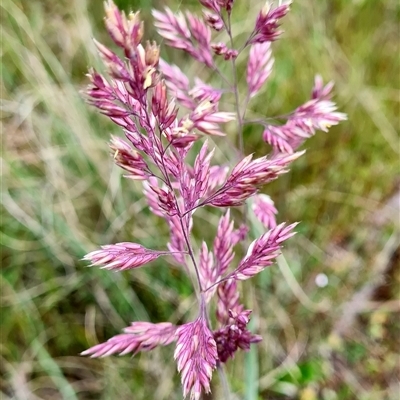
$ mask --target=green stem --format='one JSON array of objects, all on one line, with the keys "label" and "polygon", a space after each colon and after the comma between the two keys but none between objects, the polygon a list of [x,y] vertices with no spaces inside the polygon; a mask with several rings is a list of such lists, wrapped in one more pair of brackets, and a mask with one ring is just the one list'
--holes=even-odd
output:
[{"label": "green stem", "polygon": [[224,394],[225,400],[231,400],[231,392],[227,378],[222,364],[218,363],[217,368],[222,386]]}]

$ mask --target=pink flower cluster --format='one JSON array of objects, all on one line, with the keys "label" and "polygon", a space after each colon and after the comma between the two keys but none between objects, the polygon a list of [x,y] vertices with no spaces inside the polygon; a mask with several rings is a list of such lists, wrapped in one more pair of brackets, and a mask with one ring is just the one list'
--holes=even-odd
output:
[{"label": "pink flower cluster", "polygon": [[261,336],[253,334],[247,330],[247,325],[250,321],[249,317],[251,313],[251,309],[238,313],[229,309],[229,319],[224,327],[214,332],[214,336],[217,346],[218,357],[221,362],[226,362],[228,359],[233,357],[235,353],[239,348],[243,350],[249,350],[252,343],[257,343],[262,340]]},{"label": "pink flower cluster", "polygon": [[[274,263],[285,241],[294,235],[295,224],[277,224],[275,218],[277,211],[270,197],[258,193],[263,186],[287,171],[290,164],[305,152],[294,152],[305,139],[345,118],[330,99],[331,84],[324,86],[320,78],[316,79],[311,100],[295,110],[284,125],[274,126],[260,122],[264,127],[263,139],[273,147],[272,155],[258,158],[242,155],[231,170],[228,166],[213,165],[213,150],[206,139],[191,163],[194,144],[207,136],[225,136],[223,124],[236,119],[239,124],[244,123],[238,105],[236,113],[219,110],[219,103],[223,93],[232,92],[232,88],[215,88],[196,78],[193,85],[181,69],[160,59],[160,50],[155,42],[142,44],[144,29],[138,13],[124,14],[109,0],[105,5],[107,29],[116,46],[121,49],[122,57],[96,41],[96,46],[109,74],[108,79],[92,69],[89,73],[90,84],[86,92],[88,101],[123,129],[125,139],[112,137],[110,147],[115,163],[124,170],[127,178],[143,181],[143,192],[151,211],[166,221],[170,231],[170,239],[165,249],[153,250],[136,243],[119,243],[103,246],[85,256],[91,265],[117,271],[139,268],[158,258],[167,256],[195,278],[198,303],[196,319],[178,326],[167,323],[134,322],[120,334],[83,352],[92,357],[102,357],[114,354],[136,353],[175,343],[175,359],[180,373],[184,396],[198,400],[203,392],[209,392],[213,370],[234,356],[239,349],[245,350],[262,339],[247,329],[251,311],[240,303],[239,282],[251,278]],[[169,9],[153,12],[157,29],[168,45],[184,51],[200,63],[219,74],[216,55],[235,66],[235,59],[250,46],[247,70],[248,100],[257,95],[271,74],[274,61],[270,44],[280,36],[279,23],[289,10],[289,2],[277,7],[265,6],[259,13],[249,37],[241,48],[234,48],[230,21],[234,0],[199,0],[205,8],[202,19],[188,12],[175,14]],[[235,247],[246,242],[249,229],[246,223],[235,227],[229,208],[242,205],[252,196],[252,211],[269,230],[251,243],[244,257],[235,263]],[[227,208],[220,219],[213,243],[203,242],[197,250],[190,238],[194,221],[193,215],[198,207]],[[228,44],[212,42],[212,30],[226,32],[232,41]],[[214,316],[219,325],[213,329],[211,315],[213,297],[217,297]]]}]

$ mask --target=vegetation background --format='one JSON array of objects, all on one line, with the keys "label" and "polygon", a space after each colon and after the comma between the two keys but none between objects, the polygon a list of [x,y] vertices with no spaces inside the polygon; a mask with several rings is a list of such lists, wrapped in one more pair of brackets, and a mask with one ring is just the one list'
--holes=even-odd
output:
[{"label": "vegetation background", "polygon": [[[115,334],[132,320],[179,321],[189,313],[193,304],[189,283],[179,271],[166,268],[162,261],[129,273],[113,273],[86,266],[81,257],[102,244],[133,240],[150,247],[163,247],[168,239],[165,224],[148,212],[139,185],[123,179],[109,156],[107,142],[111,133],[121,135],[118,129],[84,103],[79,92],[87,83],[86,68],[100,64],[91,37],[110,45],[102,23],[102,0],[4,0],[0,1],[2,30],[1,95],[2,100],[1,305],[0,387],[2,399],[34,400],[41,399],[180,399],[181,391],[170,347],[137,356],[94,360],[77,355],[84,349]],[[228,364],[228,374],[234,399],[398,399],[400,370],[398,355],[400,331],[399,168],[399,3],[395,0],[335,0],[327,1],[297,0],[283,23],[285,34],[273,46],[276,64],[266,90],[251,103],[249,114],[274,116],[291,110],[308,99],[316,72],[336,82],[335,97],[341,111],[348,113],[348,121],[332,128],[329,134],[319,133],[306,143],[307,154],[293,165],[292,171],[266,188],[279,210],[278,221],[300,221],[299,234],[289,242],[279,263],[243,286],[246,306],[254,309],[253,328],[265,338],[262,343]],[[146,25],[146,37],[160,40],[152,27],[151,9],[169,5],[172,9],[187,8],[200,12],[198,1],[120,0],[115,2],[125,10],[140,10]],[[262,1],[236,1],[233,15],[235,32],[240,35],[250,31]],[[191,76],[198,75],[218,84],[217,80],[181,53],[162,48],[163,56],[184,68]],[[193,239],[210,238],[219,214],[204,209]],[[258,127],[248,127],[245,132],[246,151],[261,154],[268,152]],[[245,57],[239,59],[240,92],[245,91]],[[215,140],[221,161],[228,152],[225,140]],[[211,399],[222,399],[216,373]],[[325,274],[329,280],[326,288],[316,285],[316,275]],[[228,126],[228,136],[234,137],[234,126]]]}]

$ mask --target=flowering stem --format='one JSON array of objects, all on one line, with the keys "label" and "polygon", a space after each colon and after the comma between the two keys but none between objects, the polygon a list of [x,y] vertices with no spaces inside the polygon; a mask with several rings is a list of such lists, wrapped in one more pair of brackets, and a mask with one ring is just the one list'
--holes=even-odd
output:
[{"label": "flowering stem", "polygon": [[[169,176],[167,169],[165,165],[164,157],[161,157],[161,161],[162,167],[161,171],[165,177],[167,186],[169,187],[170,191],[174,194],[176,207],[185,242],[188,249],[188,253],[192,261],[195,271],[200,293],[202,292],[202,286],[199,272],[198,268],[187,232],[187,227],[184,226],[183,220],[185,213],[183,216],[179,208],[179,204],[177,199],[171,182]],[[160,140],[161,145],[161,149],[158,149],[163,156],[170,144],[164,149]],[[149,125],[150,121],[148,115],[146,115]],[[158,126],[159,131],[161,136],[161,128],[162,127]]]},{"label": "flowering stem", "polygon": [[187,234],[187,231],[184,225],[183,220],[183,218],[180,213],[179,216],[180,223],[185,241],[188,249],[188,253],[192,261],[195,271],[198,282],[200,292],[203,292],[200,276],[197,264],[194,255],[189,238]]},{"label": "flowering stem", "polygon": [[215,71],[227,85],[230,90],[232,90],[232,85],[228,80],[226,77],[221,71],[217,65],[214,65],[212,69],[213,69],[214,73]]},{"label": "flowering stem", "polygon": [[216,282],[205,289],[204,288],[204,292],[206,292],[226,281],[229,280],[232,274],[231,274],[227,276],[223,278],[222,278]]},{"label": "flowering stem", "polygon": [[291,117],[294,113],[293,112],[291,113],[283,114],[272,117],[259,118],[253,119],[247,119],[243,120],[243,124],[254,124],[269,125],[267,121],[274,120],[279,120],[281,119],[286,120]]}]

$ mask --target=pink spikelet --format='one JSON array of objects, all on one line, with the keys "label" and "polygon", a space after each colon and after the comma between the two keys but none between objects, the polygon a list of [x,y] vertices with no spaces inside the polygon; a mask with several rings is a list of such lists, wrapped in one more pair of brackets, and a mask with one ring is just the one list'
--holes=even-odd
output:
[{"label": "pink spikelet", "polygon": [[220,9],[224,9],[229,13],[231,13],[233,6],[234,0],[199,0],[200,3],[205,7],[209,9],[214,11],[220,15],[222,10]]},{"label": "pink spikelet", "polygon": [[97,49],[99,54],[108,70],[109,74],[114,78],[119,79],[129,79],[129,72],[127,71],[125,63],[113,52],[101,43],[94,39],[94,43]]},{"label": "pink spikelet", "polygon": [[186,17],[181,13],[174,14],[169,8],[165,8],[165,13],[153,10],[153,15],[155,19],[155,25],[160,35],[166,39],[168,45],[175,48],[184,50],[197,60],[209,67],[213,67],[213,62],[210,45],[211,41],[211,32],[208,26],[202,21],[189,12],[186,13]]},{"label": "pink spikelet", "polygon": [[231,237],[232,245],[234,246],[240,242],[244,241],[245,240],[250,229],[249,228],[246,224],[242,223],[239,227],[239,228],[233,231]]},{"label": "pink spikelet", "polygon": [[223,276],[226,272],[228,268],[234,257],[232,238],[233,234],[233,222],[230,218],[230,211],[228,210],[225,215],[221,217],[218,225],[217,234],[214,240],[214,249],[215,261],[216,263],[215,268],[217,272],[217,276]]},{"label": "pink spikelet", "polygon": [[189,95],[190,87],[190,83],[188,77],[184,74],[180,68],[175,65],[171,65],[160,59],[160,68],[166,81],[166,84],[172,96],[182,105],[187,108],[191,110],[196,107],[196,103]]},{"label": "pink spikelet", "polygon": [[222,0],[224,1],[220,2],[221,4],[226,10],[229,14],[231,13],[233,8],[233,4],[235,0]]},{"label": "pink spikelet", "polygon": [[128,327],[124,328],[124,333],[113,337],[105,342],[94,346],[81,353],[81,355],[90,355],[91,358],[104,357],[114,354],[124,355],[130,353],[136,354],[141,351],[149,351],[158,346],[165,346],[173,343],[176,339],[176,333],[177,327],[167,322],[155,324],[147,322],[134,322]]},{"label": "pink spikelet", "polygon": [[257,18],[255,28],[250,38],[247,42],[248,44],[270,42],[277,40],[280,35],[282,34],[282,30],[279,30],[279,23],[282,18],[287,14],[290,8],[291,0],[275,8],[268,2],[266,4],[260,12]]},{"label": "pink spikelet", "polygon": [[183,230],[179,220],[179,216],[173,216],[167,220],[170,230],[170,241],[167,245],[172,254],[172,255],[179,265],[186,266],[186,262],[185,257],[183,252],[185,251],[186,247],[185,239]]},{"label": "pink spikelet", "polygon": [[238,54],[238,51],[227,47],[225,43],[220,42],[218,43],[212,44],[211,46],[215,54],[223,56],[224,60],[229,60],[237,58]]},{"label": "pink spikelet", "polygon": [[264,43],[257,43],[252,45],[250,51],[249,59],[247,67],[247,73],[246,77],[248,86],[249,97],[254,97],[258,92],[264,84],[272,72],[272,68],[274,63],[274,58],[272,57],[272,53],[269,41]]},{"label": "pink spikelet", "polygon": [[227,166],[222,166],[214,165],[216,166],[211,166],[210,169],[209,184],[207,190],[207,196],[209,196],[213,193],[214,189],[218,186],[221,186],[226,179],[227,175],[229,171],[229,167]]},{"label": "pink spikelet", "polygon": [[[280,126],[267,125],[263,133],[263,138],[266,143],[270,144],[276,153],[288,153],[290,154],[294,152],[293,145],[294,147],[294,141],[296,138],[293,134],[293,130],[297,130],[296,125],[288,122],[284,125]],[[290,142],[292,142],[291,146]],[[297,140],[299,142],[301,141]]]},{"label": "pink spikelet", "polygon": [[97,250],[90,253],[85,256],[84,259],[91,262],[91,266],[101,266],[106,269],[121,271],[140,267],[154,260],[163,255],[169,254],[168,250],[166,252],[151,250],[147,249],[140,245],[133,243],[124,242],[111,245],[102,246],[101,250]]},{"label": "pink spikelet", "polygon": [[233,120],[235,117],[234,113],[230,112],[226,112],[218,111],[217,105],[209,100],[211,99],[203,99],[197,106],[189,115],[185,122],[191,129],[196,129],[204,133],[209,135],[220,136],[225,136],[225,134],[219,125]]},{"label": "pink spikelet", "polygon": [[118,46],[124,49],[126,54],[130,54],[131,50],[140,44],[143,34],[143,22],[140,21],[139,17],[139,13],[130,13],[128,17],[116,7],[112,0],[105,2],[105,14],[106,12],[105,23],[106,27],[111,37]]},{"label": "pink spikelet", "polygon": [[128,107],[118,104],[118,94],[116,88],[109,84],[106,79],[97,73],[94,69],[90,69],[87,75],[91,82],[86,91],[87,99],[88,103],[98,108],[101,113],[111,118],[111,119],[120,120],[125,117],[128,117],[132,112]]},{"label": "pink spikelet", "polygon": [[336,111],[337,107],[335,103],[330,100],[333,84],[329,83],[324,87],[321,76],[315,77],[315,84],[312,93],[312,99],[296,109],[291,115],[285,125],[279,126],[267,125],[263,134],[264,140],[275,148],[280,152],[292,152],[297,148],[308,138],[314,135],[317,130],[321,130],[327,132],[330,127],[336,125],[340,122],[347,119],[345,114]]},{"label": "pink spikelet", "polygon": [[191,13],[186,11],[186,14],[189,24],[193,39],[196,44],[196,48],[194,51],[194,53],[190,52],[191,56],[204,64],[209,67],[212,67],[214,63],[213,62],[212,55],[210,50],[211,36],[211,32],[209,28],[202,20]]},{"label": "pink spikelet", "polygon": [[[206,100],[213,104],[217,105],[220,99],[222,94],[222,90],[213,87],[208,85],[198,78],[196,76],[195,80],[195,84],[189,93],[195,101],[200,102]],[[227,114],[230,115],[232,114]]]},{"label": "pink spikelet", "polygon": [[216,12],[216,13],[220,14],[221,9],[220,8],[220,2],[217,0],[199,0],[200,3],[205,7]]},{"label": "pink spikelet", "polygon": [[143,192],[147,200],[150,210],[156,215],[160,217],[164,217],[165,213],[163,209],[160,206],[158,200],[157,192],[154,188],[158,187],[158,183],[157,178],[151,176],[148,180],[143,182]]},{"label": "pink spikelet", "polygon": [[[213,253],[208,251],[207,243],[203,242],[200,252],[199,261],[199,268],[201,283],[203,288],[207,288],[214,284],[218,278],[217,272],[218,273],[217,269],[215,268],[214,261]],[[216,286],[213,289],[209,290],[205,293],[205,297],[206,303],[209,303],[215,292]]]},{"label": "pink spikelet", "polygon": [[275,217],[278,212],[274,205],[274,203],[271,198],[267,195],[263,194],[258,194],[254,196],[254,200],[252,206],[253,211],[255,215],[258,219],[266,228],[271,229],[276,227],[276,219]]},{"label": "pink spikelet", "polygon": [[227,324],[229,319],[229,311],[231,310],[238,313],[242,311],[243,307],[239,301],[239,294],[237,282],[234,278],[226,280],[218,286],[217,294],[218,296],[217,308],[216,312],[217,320],[223,325]]},{"label": "pink spikelet", "polygon": [[178,111],[175,106],[175,102],[173,101],[169,102],[167,96],[167,89],[165,84],[162,80],[155,85],[154,92],[152,98],[152,114],[156,117],[158,125],[161,130],[164,130],[170,127],[176,119]]},{"label": "pink spikelet", "polygon": [[[290,120],[290,121],[295,123],[299,129],[303,131],[306,137],[312,136],[316,130],[321,130],[327,132],[330,127],[337,124],[346,118],[343,113],[336,112],[336,105],[332,102],[328,100],[317,99],[312,100],[297,108]],[[301,137],[301,134],[297,135]]]},{"label": "pink spikelet", "polygon": [[[204,83],[200,78],[194,78],[195,85],[191,88],[189,80],[185,74],[175,65],[171,65],[160,59],[160,66],[168,88],[172,96],[174,96],[179,104],[193,112],[181,121],[179,127],[183,129],[191,130],[197,128],[206,133],[212,134],[212,130],[218,129],[216,123],[227,122],[233,120],[233,114],[225,112],[222,113],[218,111],[218,103],[222,95],[222,91]],[[214,123],[208,127],[199,125],[200,122],[205,123]]]},{"label": "pink spikelet", "polygon": [[187,203],[187,208],[189,209],[197,205],[199,200],[204,196],[207,190],[208,186],[208,182],[210,174],[210,164],[214,151],[208,152],[208,143],[209,142],[205,141],[198,155],[195,160],[193,171],[193,178],[190,183],[190,199]]},{"label": "pink spikelet", "polygon": [[269,231],[251,243],[249,247],[246,255],[240,263],[237,268],[230,276],[235,279],[240,280],[245,280],[250,278],[257,274],[267,267],[273,264],[274,260],[280,255],[281,244],[295,234],[293,230],[297,223],[286,226],[284,222]]},{"label": "pink spikelet", "polygon": [[221,31],[224,27],[224,23],[220,15],[216,13],[211,12],[207,10],[203,10],[203,17],[207,25],[213,29],[217,31]]},{"label": "pink spikelet", "polygon": [[216,343],[210,330],[207,326],[204,315],[200,315],[198,319],[193,322],[180,326],[177,331],[177,342],[174,357],[177,362],[177,366],[178,370],[181,374],[181,381],[183,388],[184,398],[190,393],[190,400],[199,400],[203,392],[210,393],[210,383],[212,375],[212,371],[216,368],[218,357]]},{"label": "pink spikelet", "polygon": [[314,86],[312,90],[312,93],[311,98],[314,99],[326,100],[330,100],[332,96],[332,90],[334,86],[334,82],[330,82],[324,86],[323,81],[321,75],[316,75],[315,78],[314,82]]},{"label": "pink spikelet", "polygon": [[125,177],[136,180],[146,180],[151,176],[151,172],[148,167],[142,156],[135,150],[125,141],[117,137],[112,137],[110,144],[110,149],[112,150],[115,163],[120,167],[127,171],[128,173]]},{"label": "pink spikelet", "polygon": [[286,155],[271,159],[264,157],[252,160],[252,155],[246,157],[236,165],[225,183],[208,201],[209,204],[219,207],[236,206],[243,204],[248,198],[256,193],[259,187],[275,179],[280,175],[288,171],[287,166],[293,161],[303,154],[303,152],[299,152],[290,155]]},{"label": "pink spikelet", "polygon": [[233,358],[235,353],[239,348],[248,352],[252,343],[257,343],[262,340],[261,336],[253,334],[247,330],[247,324],[251,321],[249,317],[252,311],[248,310],[239,312],[229,310],[229,319],[226,325],[222,328],[214,332],[214,338],[217,345],[218,357],[220,362],[225,363],[229,358]]}]

